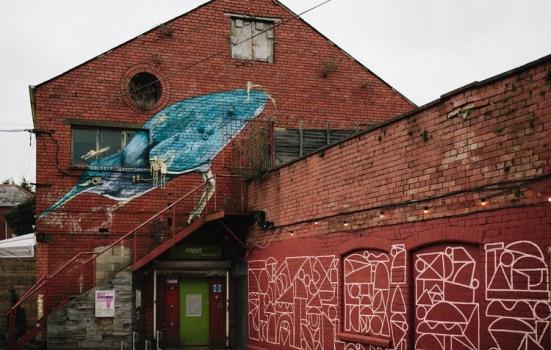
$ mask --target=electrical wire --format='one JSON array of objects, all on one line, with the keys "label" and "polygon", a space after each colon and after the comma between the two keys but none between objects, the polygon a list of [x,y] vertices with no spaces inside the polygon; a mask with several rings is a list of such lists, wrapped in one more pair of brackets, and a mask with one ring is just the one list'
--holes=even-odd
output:
[{"label": "electrical wire", "polygon": [[0,129],[0,132],[10,133],[23,132],[33,132],[34,129],[30,129],[26,128],[28,129]]},{"label": "electrical wire", "polygon": [[[238,46],[270,31],[302,16],[334,0],[326,0],[318,4],[288,18],[276,23],[271,27],[255,34],[232,45],[234,46]],[[169,81],[177,75],[216,57],[228,51],[224,48],[177,70],[163,77],[164,82]],[[115,95],[106,101],[107,103],[120,100],[122,98],[130,95],[131,94],[150,87],[161,82],[162,81],[158,78],[129,91],[126,91]],[[95,109],[93,108],[89,108],[75,113],[81,115]]]},{"label": "electrical wire", "polygon": [[532,183],[547,179],[551,179],[551,173],[520,180],[512,181],[506,181],[453,191],[437,195],[430,196],[415,200],[408,200],[399,202],[382,204],[381,205],[347,211],[301,220],[295,222],[282,224],[278,225],[274,225],[272,229],[276,229],[315,222],[334,218],[347,215],[352,215],[371,211],[390,210],[415,205],[421,204],[462,194],[475,193],[480,193],[488,191],[504,191],[485,197],[489,198],[505,194],[517,189],[525,187]]},{"label": "electrical wire", "polygon": [[[269,28],[261,31],[233,45],[235,46],[240,45],[285,24],[302,16],[332,1],[333,0],[327,0],[318,4],[275,24]],[[181,68],[163,78],[165,81],[169,81],[177,75],[214,58],[228,51],[225,49],[221,49],[195,62]],[[59,157],[59,143],[53,136],[51,131],[47,131],[42,133],[49,136],[56,146],[56,154],[55,158],[56,162],[56,167],[59,173],[66,176],[77,177],[81,175],[79,174],[70,172],[63,169],[60,164]],[[160,78],[158,78],[146,84],[140,86],[131,91],[124,92],[116,95],[106,101],[108,103],[117,100],[130,94],[147,88],[160,82]],[[28,132],[38,134],[36,133],[37,129],[0,129],[0,132],[12,133],[21,132]],[[82,116],[84,114],[92,110],[92,108],[88,108],[76,113]]]}]

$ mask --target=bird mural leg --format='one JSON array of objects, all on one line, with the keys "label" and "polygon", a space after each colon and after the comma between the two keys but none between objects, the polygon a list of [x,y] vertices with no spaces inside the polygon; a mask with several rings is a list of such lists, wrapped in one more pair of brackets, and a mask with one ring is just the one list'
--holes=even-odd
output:
[{"label": "bird mural leg", "polygon": [[188,224],[195,220],[195,219],[200,217],[202,213],[208,202],[214,193],[216,189],[216,183],[213,175],[210,169],[205,173],[201,174],[203,181],[206,182],[206,188],[203,192],[194,210],[190,214],[188,220]]}]

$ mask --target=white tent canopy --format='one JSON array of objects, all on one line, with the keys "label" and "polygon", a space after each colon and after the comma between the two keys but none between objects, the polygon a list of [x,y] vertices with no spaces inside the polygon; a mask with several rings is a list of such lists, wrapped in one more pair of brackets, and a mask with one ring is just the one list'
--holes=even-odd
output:
[{"label": "white tent canopy", "polygon": [[34,257],[34,249],[36,242],[35,234],[33,233],[28,234],[0,241],[0,258],[30,258]]}]

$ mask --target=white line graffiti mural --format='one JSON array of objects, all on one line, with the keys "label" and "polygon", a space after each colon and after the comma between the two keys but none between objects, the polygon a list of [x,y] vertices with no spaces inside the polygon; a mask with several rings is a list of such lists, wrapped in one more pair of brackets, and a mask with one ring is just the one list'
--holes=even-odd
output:
[{"label": "white line graffiti mural", "polygon": [[407,255],[404,245],[400,244],[392,246],[391,253],[392,262],[391,265],[391,285],[393,289],[390,310],[391,314],[390,318],[392,338],[395,350],[407,350],[407,333],[409,329],[406,318],[406,304],[402,290],[406,285],[406,267]]},{"label": "white line graffiti mural", "polygon": [[[551,291],[549,285],[549,264],[540,247],[530,241],[519,241],[511,243],[492,243],[484,245],[484,250],[474,246],[440,245],[427,248],[409,257],[404,245],[393,245],[389,253],[372,249],[360,249],[342,257],[342,278],[339,282],[339,256],[322,256],[287,257],[279,261],[273,258],[249,261],[249,338],[255,341],[302,350],[377,350],[382,348],[367,342],[363,343],[341,340],[352,335],[366,336],[389,340],[393,350],[404,350],[413,345],[415,349],[470,350],[486,349],[495,350],[543,350],[549,348],[551,332]],[[413,300],[407,299],[410,279],[407,275],[408,259],[412,259],[413,283]],[[415,326],[409,327],[407,305],[411,305]],[[408,331],[411,336],[414,344],[408,344]],[[343,332],[342,339],[337,339],[338,332]],[[339,312],[339,299],[343,303]]]},{"label": "white line graffiti mural", "polygon": [[298,257],[286,258],[280,265],[273,257],[266,260],[249,262],[249,338],[255,340],[306,350],[321,350],[327,348],[333,348],[337,318],[338,259],[334,256],[321,256],[317,257]]},{"label": "white line graffiti mural", "polygon": [[390,256],[384,252],[371,250],[365,250],[357,251],[347,256],[343,261],[344,283],[343,297],[344,301],[344,314],[343,331],[351,333],[355,333],[388,338],[392,338],[395,349],[405,350],[407,346],[407,325],[405,303],[402,289],[406,282],[406,252],[403,245],[396,245],[392,247]]},{"label": "white line graffiti mural", "polygon": [[479,348],[479,306],[476,300],[475,292],[479,285],[478,281],[475,277],[477,266],[476,261],[464,247],[441,247],[433,252],[417,254],[414,263],[415,273],[416,327],[416,339],[415,348],[428,350],[439,349],[451,350],[456,349],[470,349],[474,350]]},{"label": "white line graffiti mural", "polygon": [[344,307],[345,311],[343,327],[345,332],[357,333],[388,337],[390,336],[390,327],[387,310],[390,288],[390,260],[388,255],[383,252],[363,250],[349,255],[344,260]]},{"label": "white line graffiti mural", "polygon": [[494,343],[493,350],[504,349],[526,350],[531,349],[544,349],[544,342],[548,340],[551,315],[548,266],[540,248],[532,242],[526,241],[518,241],[505,246],[504,243],[494,243],[485,245],[486,259],[486,297],[489,302],[486,309],[486,317],[493,321],[489,325],[488,330]]}]

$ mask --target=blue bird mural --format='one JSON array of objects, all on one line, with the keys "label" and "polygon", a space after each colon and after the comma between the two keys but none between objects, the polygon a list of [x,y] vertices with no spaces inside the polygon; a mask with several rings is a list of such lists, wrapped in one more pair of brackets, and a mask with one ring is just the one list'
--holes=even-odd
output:
[{"label": "blue bird mural", "polygon": [[[170,105],[149,119],[120,152],[90,162],[88,169],[81,174],[75,186],[40,216],[46,216],[80,194],[87,192],[96,194],[119,201],[127,201],[138,197],[160,186],[164,186],[164,182],[186,173],[193,172],[201,173],[204,180],[208,181],[208,185],[190,216],[189,221],[200,215],[215,188],[214,180],[210,169],[213,159],[245,126],[250,121],[262,112],[269,97],[265,92],[250,89],[254,86],[250,82],[247,88],[190,98]],[[150,181],[144,181],[137,169],[150,168],[154,174],[162,174],[162,179],[155,177]]]}]

